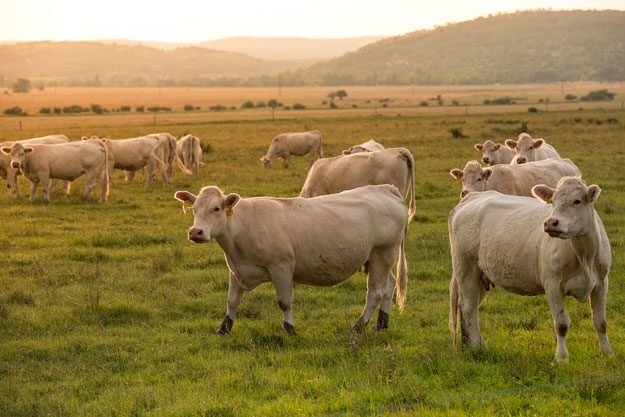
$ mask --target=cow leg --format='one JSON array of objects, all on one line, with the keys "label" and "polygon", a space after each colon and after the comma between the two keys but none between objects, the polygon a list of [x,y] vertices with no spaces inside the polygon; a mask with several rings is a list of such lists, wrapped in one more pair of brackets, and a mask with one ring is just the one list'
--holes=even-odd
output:
[{"label": "cow leg", "polygon": [[35,197],[38,185],[39,185],[39,182],[37,181],[31,181],[30,188],[30,200],[31,202],[35,200]]},{"label": "cow leg", "polygon": [[377,321],[375,327],[375,331],[389,328],[388,327],[389,318],[393,295],[395,287],[395,277],[393,273],[389,272],[387,280],[385,285],[382,299],[380,305]]},{"label": "cow leg", "polygon": [[276,291],[277,303],[283,314],[283,327],[286,333],[291,336],[296,334],[294,324],[292,312],[293,290],[293,272],[283,268],[277,269],[270,269],[270,276]]},{"label": "cow leg", "polygon": [[108,198],[109,190],[108,175],[108,171],[105,165],[98,174],[99,188],[99,196],[100,202],[106,202]]},{"label": "cow leg", "polygon": [[16,195],[16,197],[21,197],[21,195],[19,189],[18,180],[17,178],[18,172],[16,169],[8,168],[7,171],[7,189],[8,195],[10,198],[11,192],[11,187],[14,187]]},{"label": "cow leg", "polygon": [[459,295],[458,305],[460,312],[460,319],[462,342],[463,345],[471,349],[479,349],[484,347],[484,343],[481,334],[479,323],[479,306],[484,297],[485,289],[481,279],[481,272],[475,263],[469,260],[466,260],[460,264],[454,262],[454,278],[458,284]]},{"label": "cow leg", "polygon": [[236,313],[245,290],[238,284],[235,274],[230,271],[230,277],[228,293],[227,308],[226,315],[220,326],[216,331],[217,334],[224,335],[229,334],[232,328]]},{"label": "cow leg", "polygon": [[555,357],[555,362],[568,362],[568,352],[566,346],[566,337],[570,324],[570,320],[564,308],[564,295],[558,285],[545,288],[548,303],[554,322],[557,340],[557,345]]},{"label": "cow leg", "polygon": [[137,171],[125,171],[125,180],[129,182],[132,182],[134,179],[136,172]]},{"label": "cow leg", "polygon": [[39,178],[41,185],[43,189],[43,196],[44,200],[49,202],[50,201],[49,197],[50,187],[50,180],[49,176],[45,175],[41,175]]},{"label": "cow leg", "polygon": [[284,158],[285,164],[285,168],[291,168],[292,166],[292,156],[290,154],[286,154]]},{"label": "cow leg", "polygon": [[73,184],[69,181],[64,181],[63,183],[63,187],[65,194],[65,195],[69,195],[71,190],[71,184]]},{"label": "cow leg", "polygon": [[607,285],[608,283],[606,278],[602,283],[595,286],[591,293],[591,297],[592,321],[598,337],[601,350],[605,355],[613,355],[614,353],[609,342],[606,331],[607,330],[606,313]]},{"label": "cow leg", "polygon": [[87,173],[86,174],[86,180],[85,189],[83,195],[84,197],[89,196],[92,192],[96,184],[96,176],[93,172],[89,172]]},{"label": "cow leg", "polygon": [[145,171],[144,172],[143,177],[146,185],[151,185],[155,177],[155,163],[151,158],[147,166],[147,175]]},{"label": "cow leg", "polygon": [[351,330],[359,331],[365,328],[375,310],[382,300],[387,283],[390,270],[394,259],[390,255],[390,251],[383,252],[379,251],[375,251],[371,253],[369,261],[369,272],[367,282],[367,290],[365,306],[357,322]]}]

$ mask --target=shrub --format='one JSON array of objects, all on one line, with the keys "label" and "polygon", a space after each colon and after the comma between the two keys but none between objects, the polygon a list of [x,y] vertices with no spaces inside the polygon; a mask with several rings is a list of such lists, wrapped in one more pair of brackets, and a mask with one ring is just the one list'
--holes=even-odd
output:
[{"label": "shrub", "polygon": [[610,92],[606,89],[601,89],[599,90],[592,91],[585,96],[581,96],[583,97],[579,98],[583,101],[610,101],[614,99],[617,93]]},{"label": "shrub", "polygon": [[241,108],[246,109],[254,108],[255,107],[253,102],[249,101],[245,101],[241,106]]},{"label": "shrub", "polygon": [[452,105],[455,106],[459,106],[460,104],[461,103],[457,100],[452,100]]},{"label": "shrub", "polygon": [[354,108],[358,108],[358,105],[356,104],[352,104],[352,106],[350,107]]},{"label": "shrub", "polygon": [[465,135],[464,134],[461,127],[455,127],[448,130],[452,134],[452,137],[456,139],[469,137]]},{"label": "shrub", "polygon": [[506,96],[506,97],[497,98],[491,100],[487,99],[483,101],[483,104],[488,105],[498,105],[515,104],[515,101],[510,97]]},{"label": "shrub", "polygon": [[90,107],[91,111],[96,114],[102,114],[103,112],[103,107],[97,104],[92,104]]},{"label": "shrub", "polygon": [[306,109],[306,106],[300,103],[296,103],[291,107],[295,110],[302,110]]},{"label": "shrub", "polygon": [[571,94],[567,94],[565,97],[565,100],[570,101],[575,101],[578,97],[575,95]]},{"label": "shrub", "polygon": [[382,104],[381,107],[385,107],[384,108],[388,107],[388,102],[387,104],[386,102]]},{"label": "shrub", "polygon": [[337,109],[338,107],[334,102],[330,102],[329,104],[329,108],[333,109]]},{"label": "shrub", "polygon": [[12,88],[15,93],[27,93],[30,91],[31,87],[31,83],[29,79],[26,79],[20,78],[13,84]]},{"label": "shrub", "polygon": [[322,102],[321,100],[321,105],[326,105],[329,103],[327,101],[323,100]]},{"label": "shrub", "polygon": [[289,106],[284,106],[284,110],[291,110],[291,107]]},{"label": "shrub", "polygon": [[201,142],[200,141],[200,146],[202,150],[203,153],[205,154],[213,152],[213,148],[212,147],[209,143]]},{"label": "shrub", "polygon": [[39,111],[40,114],[50,114],[52,113],[52,109],[48,107],[41,107]]},{"label": "shrub", "polygon": [[420,102],[420,107],[428,107],[429,103],[427,101],[423,100],[421,101]]},{"label": "shrub", "polygon": [[210,110],[216,111],[220,111],[228,109],[226,107],[219,104],[217,104],[217,105],[209,107]]},{"label": "shrub", "polygon": [[528,110],[529,113],[537,113],[538,111],[539,110],[535,107],[529,107]]},{"label": "shrub", "polygon": [[194,110],[194,106],[188,103],[184,105],[184,110],[187,111],[192,111]]},{"label": "shrub", "polygon": [[132,107],[128,105],[124,105],[120,107],[120,110],[123,112],[130,112],[131,108]]},{"label": "shrub", "polygon": [[135,109],[136,112],[144,112],[145,110],[145,106],[137,106]]},{"label": "shrub", "polygon": [[14,106],[16,107],[9,108],[4,110],[4,114],[8,115],[19,116],[24,116],[28,114],[22,110],[24,109],[20,108],[22,107]]},{"label": "shrub", "polygon": [[256,103],[256,107],[259,108],[264,108],[266,107],[266,103],[264,101],[260,101]]},{"label": "shrub", "polygon": [[62,113],[62,109],[59,107],[54,107],[53,109],[53,113],[56,114],[60,114]]},{"label": "shrub", "polygon": [[69,114],[76,113],[82,113],[83,111],[83,107],[78,105],[70,105],[72,106],[67,106],[62,108],[62,112],[65,113],[71,113]]}]

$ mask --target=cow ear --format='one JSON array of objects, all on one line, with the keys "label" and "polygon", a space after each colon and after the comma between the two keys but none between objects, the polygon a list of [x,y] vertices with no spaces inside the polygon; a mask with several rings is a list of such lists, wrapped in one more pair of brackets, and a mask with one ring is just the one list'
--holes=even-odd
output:
[{"label": "cow ear", "polygon": [[2,150],[1,148],[2,153],[9,155],[11,150],[11,147],[2,147]]},{"label": "cow ear", "polygon": [[483,147],[484,147],[483,144],[478,144],[480,143],[476,144],[475,143],[474,147],[476,150],[481,151],[482,151]]},{"label": "cow ear", "polygon": [[505,144],[508,148],[513,149],[515,149],[517,145],[517,142],[512,139],[507,139],[505,142]]},{"label": "cow ear", "polygon": [[494,148],[496,149],[494,150],[499,150],[501,146],[501,144],[497,143]]},{"label": "cow ear", "polygon": [[493,170],[490,168],[485,168],[487,169],[483,169],[483,171],[484,179],[487,180],[492,176]]},{"label": "cow ear", "polygon": [[544,140],[542,139],[537,139],[533,141],[532,149],[536,149],[538,148],[544,144]]},{"label": "cow ear", "polygon": [[232,194],[227,195],[224,201],[224,205],[226,208],[231,209],[238,203],[240,199],[239,195],[235,193],[230,193]]},{"label": "cow ear", "polygon": [[24,152],[27,153],[29,153],[33,151],[33,148],[29,146],[25,146],[24,148]]},{"label": "cow ear", "polygon": [[82,136],[81,139],[81,141],[84,141],[90,139],[86,136]]},{"label": "cow ear", "polygon": [[461,179],[463,176],[463,171],[459,169],[454,169],[450,171],[450,175],[455,178],[457,179]]},{"label": "cow ear", "polygon": [[185,191],[177,191],[174,195],[175,199],[176,199],[182,202],[187,202],[194,203],[196,199],[195,195],[189,192]]},{"label": "cow ear", "polygon": [[556,190],[546,185],[541,184],[539,185],[535,185],[532,189],[532,194],[537,198],[543,201],[548,204],[551,204],[553,195]]},{"label": "cow ear", "polygon": [[599,186],[593,184],[588,187],[587,194],[587,203],[594,203],[597,199],[599,196],[601,192],[601,190]]},{"label": "cow ear", "polygon": [[342,153],[344,155],[349,155],[350,153],[350,151],[348,150],[343,150]]}]

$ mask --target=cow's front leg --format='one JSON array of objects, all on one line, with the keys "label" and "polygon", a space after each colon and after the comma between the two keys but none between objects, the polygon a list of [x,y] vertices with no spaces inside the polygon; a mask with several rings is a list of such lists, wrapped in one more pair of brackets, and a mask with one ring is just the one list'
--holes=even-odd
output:
[{"label": "cow's front leg", "polygon": [[230,333],[237,310],[245,290],[238,283],[235,275],[231,270],[228,293],[227,308],[226,316],[220,326],[216,331],[217,334],[226,335]]},{"label": "cow's front leg", "polygon": [[607,290],[608,282],[606,278],[603,282],[595,286],[591,293],[591,297],[592,321],[597,334],[602,352],[607,355],[613,355],[614,353],[609,342],[607,335],[606,308]]},{"label": "cow's front leg", "polygon": [[375,327],[376,331],[388,328],[389,321],[390,309],[394,292],[395,286],[395,276],[391,271],[388,275],[386,283],[384,288],[383,295],[380,305],[377,321]]},{"label": "cow's front leg", "polygon": [[553,317],[557,340],[557,345],[555,357],[555,362],[568,362],[569,355],[566,345],[566,337],[570,324],[570,320],[564,308],[564,295],[558,285],[556,285],[545,288],[548,304]]},{"label": "cow's front leg", "polygon": [[284,158],[285,164],[284,162],[285,168],[291,168],[292,166],[292,157],[290,154],[286,154]]},{"label": "cow's front leg", "polygon": [[292,271],[279,269],[270,271],[271,279],[275,287],[277,299],[277,303],[283,314],[283,328],[288,335],[296,335],[292,312],[293,290],[293,275]]},{"label": "cow's front leg", "polygon": [[30,188],[30,200],[32,203],[35,199],[36,192],[39,184],[39,181],[31,181]]}]

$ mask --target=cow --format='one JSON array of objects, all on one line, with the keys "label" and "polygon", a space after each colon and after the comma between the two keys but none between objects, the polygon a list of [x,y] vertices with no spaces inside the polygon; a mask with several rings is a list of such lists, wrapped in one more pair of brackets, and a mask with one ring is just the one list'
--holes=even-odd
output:
[{"label": "cow", "polygon": [[453,344],[456,344],[458,314],[460,318],[462,344],[470,348],[483,347],[478,318],[479,305],[492,284],[509,292],[527,296],[546,294],[547,302],[553,318],[557,341],[555,362],[567,361],[566,335],[571,323],[563,305],[565,296],[570,295],[585,304],[590,298],[592,321],[598,337],[601,350],[608,355],[613,354],[606,332],[606,305],[608,285],[608,274],[611,264],[611,250],[609,241],[594,204],[602,190],[596,185],[587,186],[580,177],[565,177],[560,180],[555,189],[545,185],[533,186],[534,198],[504,195],[494,191],[470,193],[450,213],[448,221],[453,273],[450,285],[450,312],[449,321]]},{"label": "cow", "polygon": [[[108,185],[107,164],[108,154],[107,147],[102,140],[90,140],[50,145],[46,144],[32,145],[23,145],[19,142],[10,147],[2,147],[2,152],[11,156],[11,167],[21,170],[22,174],[31,181],[30,200],[34,201],[37,188],[40,182],[43,188],[43,199],[49,202],[50,179],[59,179],[71,182],[84,174],[86,177],[85,196],[89,196],[95,186],[96,178],[99,182],[100,202],[106,202],[108,195]],[[69,194],[69,185],[65,191]]]},{"label": "cow", "polygon": [[[167,132],[160,133],[148,134],[147,136],[154,136],[159,138],[161,146],[155,149],[155,154],[157,158],[165,162],[167,174],[168,182],[163,181],[168,185],[171,180],[173,172],[174,162],[176,162],[180,169],[187,175],[192,175],[191,171],[185,167],[176,152],[177,142],[175,137],[171,134]],[[125,173],[127,181],[132,181],[136,172],[128,169]],[[151,170],[150,178],[146,182],[151,183],[155,180],[156,174],[155,170]],[[144,180],[146,177],[144,171]]]},{"label": "cow", "polygon": [[199,139],[191,134],[189,134],[180,138],[177,143],[176,154],[186,168],[191,171],[193,175],[197,175],[201,164],[202,150]]},{"label": "cow", "polygon": [[266,154],[261,159],[264,168],[270,168],[275,158],[284,158],[285,167],[292,167],[292,155],[299,156],[310,154],[309,169],[316,159],[323,157],[322,140],[322,133],[316,130],[315,131],[288,133],[281,134],[273,138],[270,146]]},{"label": "cow", "polygon": [[343,155],[345,155],[363,152],[371,152],[385,149],[385,147],[381,144],[372,139],[357,145],[352,146],[350,149],[344,150],[342,152]]},{"label": "cow", "polygon": [[507,146],[496,143],[491,140],[487,140],[482,144],[475,144],[474,148],[482,153],[482,161],[486,164],[491,166],[499,164],[510,164],[515,154],[515,151]]},{"label": "cow", "polygon": [[397,187],[404,199],[411,193],[409,216],[409,222],[415,213],[414,171],[415,167],[413,156],[408,149],[402,147],[370,152],[365,152],[320,159],[315,162],[309,171],[299,197],[307,198],[336,193],[366,185],[391,184]]},{"label": "cow", "polygon": [[[292,311],[293,283],[321,286],[334,286],[348,279],[368,261],[369,267],[365,308],[352,330],[363,330],[379,304],[379,309],[376,330],[387,328],[394,289],[396,284],[398,305],[402,310],[405,302],[407,281],[407,268],[404,250],[407,225],[407,210],[399,191],[393,185],[372,185],[336,194],[311,198],[274,198],[268,197],[242,198],[237,194],[225,195],[217,186],[202,187],[198,196],[186,191],[177,191],[174,197],[185,205],[193,205],[194,224],[188,231],[188,239],[196,243],[207,243],[214,238],[224,252],[230,275],[226,316],[216,333],[223,334],[230,333],[238,306],[245,291],[250,291],[265,282],[272,282],[276,291],[278,305],[283,312],[283,329],[290,335],[295,334]],[[397,280],[390,270],[397,259]]]},{"label": "cow", "polygon": [[477,161],[470,161],[465,165],[464,170],[454,169],[450,171],[451,176],[461,181],[462,185],[461,198],[474,191],[483,191],[494,190],[509,195],[532,196],[531,190],[534,185],[543,183],[554,187],[560,178],[568,176],[582,175],[579,170],[570,159],[551,158],[546,160],[537,161],[519,165],[497,165],[486,168],[482,168]]},{"label": "cow", "polygon": [[[12,191],[10,190],[14,189],[17,197],[21,197],[21,194],[19,190],[19,185],[17,179],[17,175],[19,175],[19,170],[11,167],[10,162],[10,156],[1,152],[0,153],[0,177],[7,181],[7,195],[10,196]],[[56,135],[51,135],[17,141],[13,141],[0,143],[0,147],[9,147],[18,141],[24,145],[45,144],[51,144],[64,143],[68,142],[68,138],[65,135],[60,134]],[[51,189],[56,181],[54,179]]]},{"label": "cow", "polygon": [[553,146],[548,144],[542,139],[533,139],[528,133],[521,133],[516,141],[508,139],[504,142],[510,149],[514,149],[516,152],[510,163],[513,164],[523,164],[529,162],[542,160],[550,158],[560,158],[559,154]]}]

